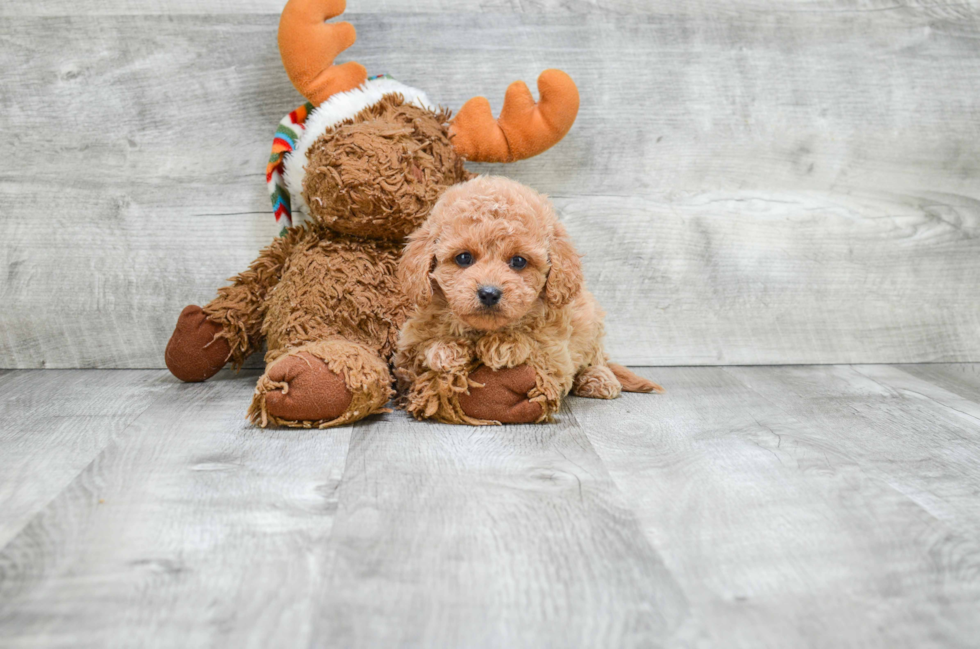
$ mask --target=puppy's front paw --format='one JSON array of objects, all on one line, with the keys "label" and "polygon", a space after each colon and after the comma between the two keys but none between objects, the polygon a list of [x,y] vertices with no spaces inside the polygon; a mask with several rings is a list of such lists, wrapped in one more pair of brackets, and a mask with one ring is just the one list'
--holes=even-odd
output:
[{"label": "puppy's front paw", "polygon": [[465,414],[461,413],[456,400],[458,395],[466,392],[469,383],[465,371],[461,373],[439,372],[428,370],[414,377],[403,399],[403,408],[417,419],[433,419],[447,423],[480,423],[466,421]]},{"label": "puppy's front paw", "polygon": [[549,421],[559,411],[562,397],[567,394],[571,386],[571,378],[564,382],[538,369],[536,373],[536,386],[527,393],[531,402],[540,404],[544,412],[544,419]]},{"label": "puppy's front paw", "polygon": [[426,367],[437,372],[455,372],[467,366],[471,361],[473,353],[469,344],[462,341],[437,341],[430,345],[424,355]]},{"label": "puppy's front paw", "polygon": [[484,365],[493,370],[498,370],[504,368],[514,368],[527,362],[531,354],[532,348],[532,343],[526,336],[512,335],[491,332],[481,337],[476,343],[476,356]]},{"label": "puppy's front paw", "polygon": [[536,388],[536,371],[528,365],[521,365],[517,367],[495,370],[485,366],[481,366],[469,375],[470,382],[480,383],[482,387],[470,386],[468,393],[459,393],[458,398],[459,406],[468,417],[476,420],[497,421],[503,423],[532,423],[541,420],[545,412],[540,402],[531,400],[529,393]]}]

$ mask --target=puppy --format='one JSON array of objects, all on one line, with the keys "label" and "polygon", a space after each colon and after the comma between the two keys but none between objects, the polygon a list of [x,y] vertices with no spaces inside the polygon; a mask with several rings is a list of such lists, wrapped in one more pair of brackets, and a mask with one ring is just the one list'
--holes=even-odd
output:
[{"label": "puppy", "polygon": [[[525,421],[551,420],[565,394],[608,399],[617,398],[622,390],[641,392],[663,391],[658,386],[617,365],[609,364],[602,345],[604,315],[593,296],[585,289],[580,259],[548,200],[531,189],[504,177],[481,176],[449,188],[435,205],[427,221],[411,235],[399,266],[402,287],[418,308],[401,329],[395,364],[403,406],[417,418],[432,418],[449,423],[485,424],[523,420],[493,415],[493,408],[467,407],[470,390],[485,387],[469,375],[483,365],[492,370],[525,366],[533,371],[532,384],[526,395]],[[492,377],[492,372],[483,371],[482,376]]]}]

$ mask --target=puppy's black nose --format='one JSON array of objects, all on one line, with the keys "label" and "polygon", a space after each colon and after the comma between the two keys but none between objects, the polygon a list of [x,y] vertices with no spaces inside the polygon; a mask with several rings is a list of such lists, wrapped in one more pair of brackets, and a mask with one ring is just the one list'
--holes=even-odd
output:
[{"label": "puppy's black nose", "polygon": [[498,287],[492,286],[480,286],[477,291],[478,298],[483,305],[488,307],[496,305],[500,300],[502,296],[502,291]]}]

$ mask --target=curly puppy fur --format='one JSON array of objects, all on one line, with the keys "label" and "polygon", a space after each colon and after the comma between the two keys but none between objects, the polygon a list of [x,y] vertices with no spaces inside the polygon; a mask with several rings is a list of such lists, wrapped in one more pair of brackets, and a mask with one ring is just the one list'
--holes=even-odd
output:
[{"label": "curly puppy fur", "polygon": [[[266,248],[248,270],[235,277],[203,310],[210,321],[222,327],[217,337],[226,339],[231,351],[228,359],[237,367],[266,340],[267,371],[258,382],[248,417],[259,426],[327,427],[344,424],[381,410],[392,394],[389,362],[395,349],[398,331],[412,307],[396,278],[404,237],[424,221],[438,198],[447,188],[470,177],[448,139],[448,112],[435,112],[406,103],[400,95],[390,95],[322,135],[311,148],[303,194],[311,213],[306,226],[293,228]],[[293,419],[273,414],[270,404],[302,395],[288,394],[289,357],[297,356],[306,364],[321,362],[344,381],[351,398],[339,400],[344,410],[319,419]],[[318,395],[303,395],[309,401]]]},{"label": "curly puppy fur", "polygon": [[[417,418],[431,418],[450,423],[486,424],[499,422],[468,417],[459,404],[459,396],[477,385],[468,377],[481,364],[493,370],[527,365],[536,372],[535,386],[527,395],[542,407],[539,421],[551,420],[565,394],[609,399],[618,397],[622,389],[648,393],[661,388],[619,366],[607,364],[603,346],[603,313],[593,296],[585,289],[580,258],[548,200],[524,185],[505,178],[483,176],[452,187],[443,194],[425,224],[412,235],[398,268],[404,290],[418,308],[402,329],[395,358],[396,374],[404,393],[403,406]],[[488,307],[478,297],[479,288],[499,288],[500,301]],[[473,263],[464,266],[457,262],[460,253],[470,253]],[[523,268],[515,268],[515,256],[527,261]]]}]

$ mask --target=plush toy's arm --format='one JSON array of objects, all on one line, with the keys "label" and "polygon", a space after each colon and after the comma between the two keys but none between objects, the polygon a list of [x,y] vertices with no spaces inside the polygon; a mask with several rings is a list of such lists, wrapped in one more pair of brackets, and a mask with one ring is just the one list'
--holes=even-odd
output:
[{"label": "plush toy's arm", "polygon": [[230,347],[230,360],[237,370],[249,355],[258,349],[262,342],[261,328],[266,309],[266,295],[279,282],[285,262],[302,233],[302,229],[296,228],[276,240],[261,252],[259,256],[248,269],[230,280],[232,284],[218,290],[218,296],[202,309],[208,320],[223,327],[218,337],[226,339]]}]

